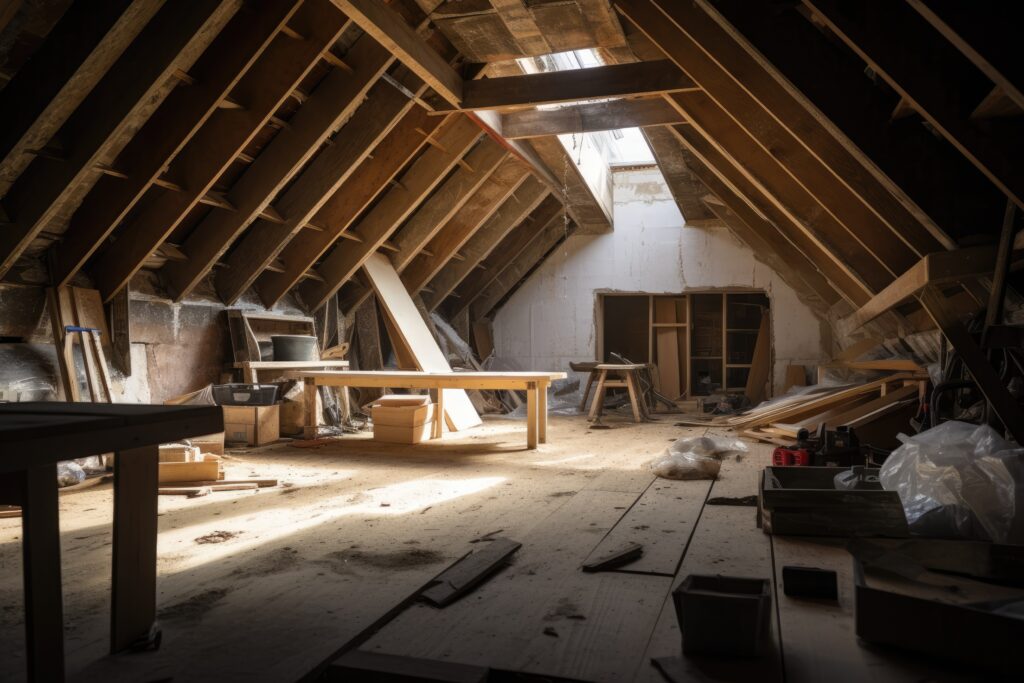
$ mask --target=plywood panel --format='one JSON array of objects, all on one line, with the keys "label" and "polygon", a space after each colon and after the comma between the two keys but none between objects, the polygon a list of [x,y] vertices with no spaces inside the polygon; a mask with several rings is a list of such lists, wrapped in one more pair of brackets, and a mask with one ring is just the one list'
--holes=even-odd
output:
[{"label": "plywood panel", "polygon": [[[412,355],[419,370],[427,372],[451,372],[451,367],[416,307],[412,299],[388,258],[378,253],[370,257],[364,265],[366,274],[398,336]],[[444,404],[447,421],[450,428],[457,431],[479,425],[481,421],[465,391],[460,389],[444,389]]]}]

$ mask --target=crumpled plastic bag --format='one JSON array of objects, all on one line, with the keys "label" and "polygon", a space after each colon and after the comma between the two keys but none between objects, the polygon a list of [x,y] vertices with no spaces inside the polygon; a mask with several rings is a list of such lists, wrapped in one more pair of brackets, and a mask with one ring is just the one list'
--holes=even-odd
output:
[{"label": "crumpled plastic bag", "polygon": [[57,468],[57,483],[60,488],[74,485],[85,481],[86,477],[86,471],[74,460],[59,462]]},{"label": "crumpled plastic bag", "polygon": [[948,421],[914,436],[898,435],[902,445],[892,452],[880,469],[879,478],[884,489],[898,492],[912,533],[924,536],[980,539],[1001,543],[1023,541],[1010,538],[1015,511],[1015,497],[1018,488],[1024,487],[1024,449],[1015,447],[987,425],[981,426],[958,421]]},{"label": "crumpled plastic bag", "polygon": [[724,437],[689,437],[679,439],[672,443],[663,454],[650,462],[649,466],[656,476],[668,479],[685,480],[715,479],[720,471],[722,457],[730,453],[749,451],[747,445],[740,439]]}]

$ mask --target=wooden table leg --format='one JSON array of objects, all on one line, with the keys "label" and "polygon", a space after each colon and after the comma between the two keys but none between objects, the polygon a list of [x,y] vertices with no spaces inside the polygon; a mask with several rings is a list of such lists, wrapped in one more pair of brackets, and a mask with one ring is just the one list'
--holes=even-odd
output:
[{"label": "wooden table leg", "polygon": [[49,465],[10,475],[12,479],[20,479],[22,515],[24,594],[28,680],[33,681],[64,681],[63,619],[58,508],[58,491],[55,465]]},{"label": "wooden table leg", "polygon": [[538,405],[538,382],[527,382],[527,448],[532,450],[537,448],[538,444],[538,421],[537,417]]},{"label": "wooden table leg", "polygon": [[588,398],[597,374],[597,370],[590,370],[587,381],[580,404],[579,408],[580,414],[587,410],[587,406]]},{"label": "wooden table leg", "polygon": [[538,414],[537,418],[538,424],[538,435],[539,443],[547,443],[547,438],[548,406],[547,395],[548,385],[545,383],[538,383]]},{"label": "wooden table leg", "polygon": [[592,403],[588,417],[589,421],[593,421],[602,415],[605,390],[605,383],[607,376],[607,370],[601,370],[600,373],[596,390]]},{"label": "wooden table leg", "polygon": [[303,431],[303,437],[306,439],[313,439],[317,438],[317,411],[316,407],[317,403],[317,386],[314,380],[308,378],[304,380],[304,401],[305,421]]},{"label": "wooden table leg", "polygon": [[637,387],[635,375],[632,370],[627,370],[623,372],[627,386],[627,390],[630,398],[632,410],[635,422],[639,423],[643,421],[641,413],[642,408],[640,404],[641,397]]},{"label": "wooden table leg", "polygon": [[158,635],[155,631],[156,603],[157,496],[159,451],[156,445],[120,451],[115,457],[114,494],[113,561],[111,632],[111,653],[117,653],[126,649],[158,644]]},{"label": "wooden table leg", "polygon": [[432,438],[439,439],[443,437],[444,421],[444,390],[440,388],[435,391],[430,393],[436,393],[434,420],[432,430]]}]

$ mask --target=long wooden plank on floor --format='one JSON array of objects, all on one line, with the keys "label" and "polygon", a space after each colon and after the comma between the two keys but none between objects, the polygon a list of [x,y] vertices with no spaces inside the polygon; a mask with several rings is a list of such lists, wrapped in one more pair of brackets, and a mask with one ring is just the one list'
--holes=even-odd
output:
[{"label": "long wooden plank on floor", "polygon": [[[437,342],[431,334],[408,292],[388,258],[380,254],[374,254],[364,263],[364,269],[378,297],[393,325],[413,355],[420,371],[431,372],[451,372],[451,368]],[[465,391],[460,389],[444,389],[444,407],[449,427],[457,431],[480,425],[481,421]]]},{"label": "long wooden plank on floor", "polygon": [[494,669],[594,681],[618,681],[629,679],[657,618],[657,610],[643,608],[663,601],[671,581],[668,577],[613,573],[585,574],[578,569],[596,537],[611,528],[636,494],[621,492],[586,490],[579,492],[522,538],[523,544],[512,567],[498,575],[467,598],[440,611],[421,604],[406,611],[363,646],[363,650],[488,666]]},{"label": "long wooden plank on floor", "polygon": [[589,562],[629,543],[641,543],[644,552],[640,558],[613,571],[674,576],[679,566],[691,534],[712,484],[711,480],[677,481],[658,478],[654,480],[613,528],[595,547],[587,558]]},{"label": "long wooden plank on floor", "polygon": [[[716,505],[705,504],[677,575],[673,582],[673,589],[689,574],[708,574],[772,579],[773,574],[770,538],[756,527],[755,507]],[[681,680],[756,680],[762,682],[782,680],[782,668],[777,629],[772,623],[772,650],[761,658],[749,659],[681,657],[681,636],[672,599],[670,594],[663,604],[659,619],[642,662],[636,673],[635,680],[661,683],[665,680],[651,663],[652,658],[679,657],[675,671]],[[750,445],[751,452],[738,457],[729,455],[723,462],[719,477],[710,487],[710,497],[739,497],[757,494],[757,478],[763,466],[769,464],[770,447]]]}]

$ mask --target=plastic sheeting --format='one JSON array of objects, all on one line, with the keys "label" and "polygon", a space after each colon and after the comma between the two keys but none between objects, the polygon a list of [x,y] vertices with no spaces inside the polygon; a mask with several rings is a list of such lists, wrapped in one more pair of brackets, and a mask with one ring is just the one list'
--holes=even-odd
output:
[{"label": "plastic sheeting", "polygon": [[970,538],[1006,543],[1022,543],[1024,538],[1011,538],[1016,498],[1024,488],[1024,448],[1018,448],[998,435],[991,427],[956,421],[948,421],[914,436],[898,435],[902,445],[889,456],[881,468],[879,476],[883,488],[899,493],[911,532],[922,536]]},{"label": "plastic sheeting", "polygon": [[744,453],[748,451],[747,445],[741,439],[725,437],[704,437],[681,438],[672,443],[662,455],[650,462],[649,466],[656,476],[668,479],[681,480],[715,479],[720,471],[722,457],[732,453]]}]

